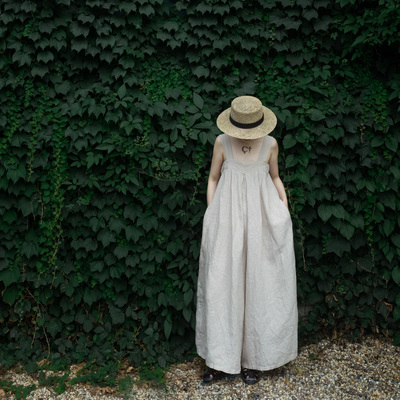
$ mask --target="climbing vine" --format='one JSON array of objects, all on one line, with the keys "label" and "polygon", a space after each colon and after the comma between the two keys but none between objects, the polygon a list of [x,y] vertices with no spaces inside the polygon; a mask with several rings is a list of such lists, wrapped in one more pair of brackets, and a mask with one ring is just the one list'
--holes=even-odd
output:
[{"label": "climbing vine", "polygon": [[66,0],[36,2],[8,0],[0,4],[0,276],[0,364],[24,361],[32,369],[44,357],[55,363],[81,362],[100,363],[126,358],[136,365],[158,363],[161,367],[193,351],[197,271],[207,180],[213,144],[218,133],[214,120],[236,95],[254,94],[276,113],[279,123],[273,134],[280,146],[280,170],[288,195],[295,235],[299,304],[308,311],[301,319],[301,335],[316,334],[321,327],[349,329],[356,335],[367,329],[386,333],[399,343],[400,295],[399,189],[400,167],[397,155],[400,139],[399,100],[400,92],[398,63],[400,8],[398,2],[363,0],[332,0],[232,1],[109,1],[87,0],[79,3]]}]

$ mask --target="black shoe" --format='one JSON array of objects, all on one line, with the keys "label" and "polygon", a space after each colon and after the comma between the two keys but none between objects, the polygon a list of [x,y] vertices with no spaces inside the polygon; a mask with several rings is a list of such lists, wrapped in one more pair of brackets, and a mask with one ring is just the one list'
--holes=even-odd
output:
[{"label": "black shoe", "polygon": [[259,380],[259,376],[258,371],[252,369],[242,368],[241,375],[243,382],[250,385],[253,384],[257,383]]},{"label": "black shoe", "polygon": [[224,372],[220,371],[210,368],[204,373],[203,378],[203,383],[208,383],[212,382],[217,381],[227,376],[228,375]]}]

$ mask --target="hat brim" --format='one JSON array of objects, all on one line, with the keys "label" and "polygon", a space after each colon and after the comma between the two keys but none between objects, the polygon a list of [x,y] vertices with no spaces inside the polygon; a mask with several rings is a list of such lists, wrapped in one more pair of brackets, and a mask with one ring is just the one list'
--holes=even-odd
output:
[{"label": "hat brim", "polygon": [[264,120],[258,127],[248,129],[238,128],[230,122],[231,107],[222,112],[218,117],[216,123],[219,129],[224,133],[230,136],[238,138],[247,139],[255,139],[260,138],[267,135],[272,132],[275,128],[277,124],[277,119],[274,113],[268,107],[262,106],[264,114]]}]

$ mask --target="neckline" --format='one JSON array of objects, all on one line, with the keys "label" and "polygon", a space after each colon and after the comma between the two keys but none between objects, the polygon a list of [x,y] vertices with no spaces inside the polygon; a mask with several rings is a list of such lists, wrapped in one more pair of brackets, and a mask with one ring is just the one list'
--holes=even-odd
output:
[{"label": "neckline", "polygon": [[[236,161],[242,165],[253,165],[258,162],[263,161],[261,162],[265,161],[261,159],[264,152],[267,141],[266,139],[265,139],[267,135],[260,138],[254,139],[245,139],[235,138],[228,135],[227,134],[229,144],[228,145],[229,147],[230,159]],[[239,144],[248,145],[255,142],[256,141],[260,140],[261,143],[257,160],[250,163],[244,163],[234,159],[233,152],[233,145],[232,140],[238,140]]]}]

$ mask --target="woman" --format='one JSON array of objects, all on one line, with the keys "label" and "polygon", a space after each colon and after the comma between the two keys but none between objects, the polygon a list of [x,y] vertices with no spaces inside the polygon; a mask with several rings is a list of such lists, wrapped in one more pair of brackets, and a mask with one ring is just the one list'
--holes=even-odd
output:
[{"label": "woman", "polygon": [[276,127],[276,115],[253,96],[242,96],[233,100],[230,108],[221,113],[217,120],[217,125],[224,134],[216,138],[207,189],[207,208],[204,218],[199,270],[197,302],[196,343],[198,355],[204,358],[209,369],[203,375],[203,382],[212,382],[228,375],[241,373],[243,381],[249,385],[258,381],[258,371],[274,369],[294,359],[297,355],[297,320],[296,282],[292,227],[285,190],[278,171],[278,146],[276,140],[268,135]]}]

